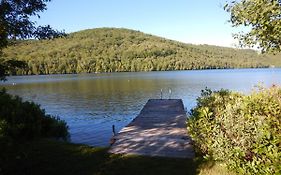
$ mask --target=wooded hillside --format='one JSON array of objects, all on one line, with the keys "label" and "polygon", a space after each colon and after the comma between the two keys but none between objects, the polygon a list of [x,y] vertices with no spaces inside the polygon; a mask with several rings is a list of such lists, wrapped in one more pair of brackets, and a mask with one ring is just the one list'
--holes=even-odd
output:
[{"label": "wooded hillside", "polygon": [[29,67],[25,70],[18,70],[15,74],[49,74],[80,73],[103,72],[140,71],[178,70],[201,69],[232,68],[245,68],[268,67],[272,65],[279,67],[281,66],[281,57],[277,56],[261,55],[252,50],[242,50],[223,47],[204,45],[198,45],[186,44],[143,33],[141,32],[127,29],[107,28],[93,29],[85,30],[73,33],[64,38],[58,38],[50,40],[38,40],[18,41],[4,50],[4,55],[5,59],[11,59],[22,60],[26,62]]}]

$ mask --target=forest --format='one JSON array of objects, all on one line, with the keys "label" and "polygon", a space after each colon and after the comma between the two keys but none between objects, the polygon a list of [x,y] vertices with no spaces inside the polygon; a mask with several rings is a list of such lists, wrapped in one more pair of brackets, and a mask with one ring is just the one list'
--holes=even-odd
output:
[{"label": "forest", "polygon": [[155,36],[132,30],[120,28],[97,28],[71,33],[64,37],[41,40],[36,39],[11,41],[8,47],[3,50],[3,58],[6,60],[18,60],[26,62],[26,68],[13,70],[10,74],[17,75],[54,74],[87,73],[114,72],[159,71],[176,70],[211,69],[246,68],[281,67],[281,62],[280,55],[276,55],[260,54],[256,51],[248,49],[238,49],[207,45],[199,45],[187,44]]}]

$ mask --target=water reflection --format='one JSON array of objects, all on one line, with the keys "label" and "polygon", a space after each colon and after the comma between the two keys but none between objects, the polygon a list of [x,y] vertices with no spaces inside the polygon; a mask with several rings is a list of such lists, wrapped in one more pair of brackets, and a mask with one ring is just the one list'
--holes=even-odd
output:
[{"label": "water reflection", "polygon": [[31,100],[40,104],[50,114],[59,116],[66,121],[70,127],[71,136],[72,142],[103,146],[108,145],[108,141],[111,136],[111,127],[114,123],[117,131],[130,122],[139,112],[148,99],[153,98],[160,98],[160,89],[163,89],[163,98],[169,98],[169,89],[172,90],[171,98],[179,98],[183,99],[185,106],[189,109],[196,104],[195,100],[203,89],[207,87],[218,90],[218,89],[225,88],[247,93],[258,83],[263,82],[265,86],[269,86],[273,84],[281,84],[281,69],[242,69],[238,70],[220,70],[186,71],[156,72],[124,73],[100,74],[68,75],[29,76],[9,77],[9,81],[0,84],[6,87],[10,93],[18,95],[22,97],[26,100]]}]

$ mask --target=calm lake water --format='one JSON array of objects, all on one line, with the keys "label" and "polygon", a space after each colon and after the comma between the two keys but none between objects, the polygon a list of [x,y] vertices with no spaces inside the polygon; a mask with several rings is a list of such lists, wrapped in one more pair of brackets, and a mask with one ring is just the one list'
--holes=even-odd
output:
[{"label": "calm lake water", "polygon": [[225,88],[245,93],[249,93],[254,86],[260,83],[267,87],[273,84],[277,84],[281,85],[281,69],[275,68],[273,69],[244,69],[222,70],[177,71],[161,72],[118,73],[67,75],[22,76],[9,77],[7,82],[0,83],[0,87],[6,87],[9,93],[19,95],[24,99],[34,101],[46,109],[46,113],[59,116],[69,124],[71,136],[71,141],[77,143],[82,143],[95,146],[107,146],[112,133],[112,125],[115,125],[117,131],[129,123],[140,111],[149,98],[160,98],[160,90],[163,89],[163,98],[169,98],[169,89],[171,89],[171,98],[179,98],[183,99],[185,107],[189,110],[196,104],[196,99],[200,94],[202,89],[206,87],[216,90]]}]

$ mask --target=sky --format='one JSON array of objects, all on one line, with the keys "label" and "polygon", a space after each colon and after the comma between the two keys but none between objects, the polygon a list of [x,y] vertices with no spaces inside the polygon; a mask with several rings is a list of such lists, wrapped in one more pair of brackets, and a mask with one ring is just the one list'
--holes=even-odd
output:
[{"label": "sky", "polygon": [[237,42],[233,39],[232,34],[238,31],[230,26],[232,25],[228,22],[230,14],[223,10],[223,6],[227,0],[78,0],[53,0],[47,4],[47,10],[40,14],[41,18],[37,20],[37,25],[45,25],[50,24],[54,29],[63,30],[68,33],[86,29],[105,27],[127,28],[162,37],[187,43],[200,44],[206,44],[231,47],[235,46]]}]

